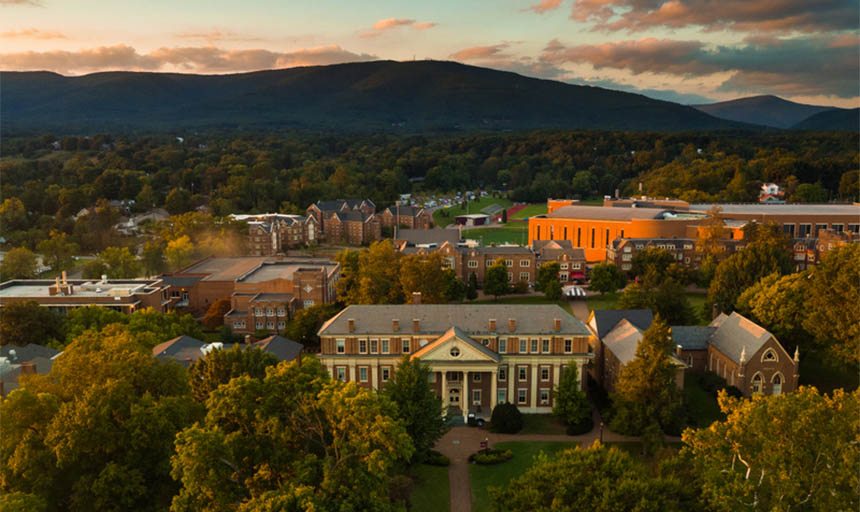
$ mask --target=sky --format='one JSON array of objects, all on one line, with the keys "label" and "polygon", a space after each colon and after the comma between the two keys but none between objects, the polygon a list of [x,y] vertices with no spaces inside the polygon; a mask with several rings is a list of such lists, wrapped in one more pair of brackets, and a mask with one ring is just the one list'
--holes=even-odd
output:
[{"label": "sky", "polygon": [[50,70],[69,76],[109,70],[156,71],[213,74],[383,59],[399,60],[424,59],[449,60],[567,82],[622,90],[686,104],[711,102],[769,93],[797,102],[855,108],[860,105],[860,50],[857,45],[860,4],[855,0],[449,0],[418,1],[372,0],[351,1],[313,0],[136,0],[0,0],[0,70]]}]

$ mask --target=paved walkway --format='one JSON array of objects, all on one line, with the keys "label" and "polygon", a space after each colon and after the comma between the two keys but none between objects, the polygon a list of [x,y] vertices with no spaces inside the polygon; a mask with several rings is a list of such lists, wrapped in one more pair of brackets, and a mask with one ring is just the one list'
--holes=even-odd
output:
[{"label": "paved walkway", "polygon": [[584,324],[587,323],[590,312],[585,300],[581,299],[575,300],[569,300],[569,303],[574,316]]},{"label": "paved walkway", "polygon": [[[585,448],[592,445],[594,441],[600,439],[600,427],[601,420],[598,410],[593,410],[593,418],[595,426],[590,433],[574,436],[563,435],[521,434],[499,434],[475,427],[454,427],[436,444],[435,448],[451,459],[449,469],[450,512],[471,512],[471,491],[468,459],[469,455],[481,449],[480,443],[488,439],[490,448],[499,442],[518,441],[539,441],[580,443],[581,447]],[[629,442],[638,441],[640,437],[619,435],[604,428],[603,442]],[[667,442],[680,442],[680,437],[665,436]]]}]

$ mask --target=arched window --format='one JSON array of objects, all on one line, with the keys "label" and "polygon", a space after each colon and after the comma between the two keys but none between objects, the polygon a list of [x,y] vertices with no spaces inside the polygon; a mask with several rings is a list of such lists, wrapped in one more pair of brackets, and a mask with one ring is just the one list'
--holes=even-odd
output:
[{"label": "arched window", "polygon": [[763,353],[761,358],[761,362],[779,362],[778,356],[775,350],[769,348]]},{"label": "arched window", "polygon": [[776,373],[772,378],[772,395],[779,395],[781,394],[783,379],[782,375],[780,373]]},{"label": "arched window", "polygon": [[752,379],[752,393],[762,393],[762,376],[760,373],[756,373]]}]

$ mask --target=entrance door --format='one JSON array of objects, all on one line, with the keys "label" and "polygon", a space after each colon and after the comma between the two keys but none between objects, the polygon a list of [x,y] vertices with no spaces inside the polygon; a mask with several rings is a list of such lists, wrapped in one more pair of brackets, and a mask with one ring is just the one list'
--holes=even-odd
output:
[{"label": "entrance door", "polygon": [[455,388],[449,391],[449,406],[459,406],[460,400],[460,390]]}]

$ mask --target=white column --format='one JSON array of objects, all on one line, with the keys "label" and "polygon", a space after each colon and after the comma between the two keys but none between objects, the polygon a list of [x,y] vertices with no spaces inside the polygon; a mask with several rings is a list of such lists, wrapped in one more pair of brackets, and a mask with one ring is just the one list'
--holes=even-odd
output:
[{"label": "white column", "polygon": [[586,363],[583,361],[577,361],[579,375],[580,381],[579,379],[581,389],[586,391],[587,387],[587,383],[586,378],[587,378],[586,371]]},{"label": "white column", "polygon": [[497,387],[498,373],[498,369],[494,369],[491,373],[491,386],[490,409],[490,414],[495,407],[497,403]]},{"label": "white column", "polygon": [[471,405],[470,388],[470,377],[472,372],[464,371],[460,373],[462,378],[461,400],[461,404],[460,404],[464,419],[467,420],[468,418],[469,409]]},{"label": "white column", "polygon": [[447,414],[449,403],[447,393],[447,371],[441,371],[441,377],[442,381],[441,387],[441,391],[444,410]]},{"label": "white column", "polygon": [[514,397],[515,389],[515,380],[518,376],[517,368],[515,364],[508,364],[506,387],[507,387],[506,399],[508,403],[516,404],[515,395]]},{"label": "white column", "polygon": [[356,382],[358,381],[358,377],[355,362],[351,362],[348,364],[349,370],[349,376],[348,381],[351,382]]},{"label": "white column", "polygon": [[560,374],[561,370],[565,365],[564,364],[560,364],[558,365],[553,365],[553,376],[552,380],[553,384],[553,389],[554,389],[558,386],[560,378]]},{"label": "white column", "polygon": [[374,390],[378,389],[378,361],[376,361],[372,366],[371,364],[370,373],[371,385]]},{"label": "white column", "polygon": [[538,364],[533,362],[531,369],[530,394],[531,397],[530,404],[531,407],[537,407],[538,372]]}]

